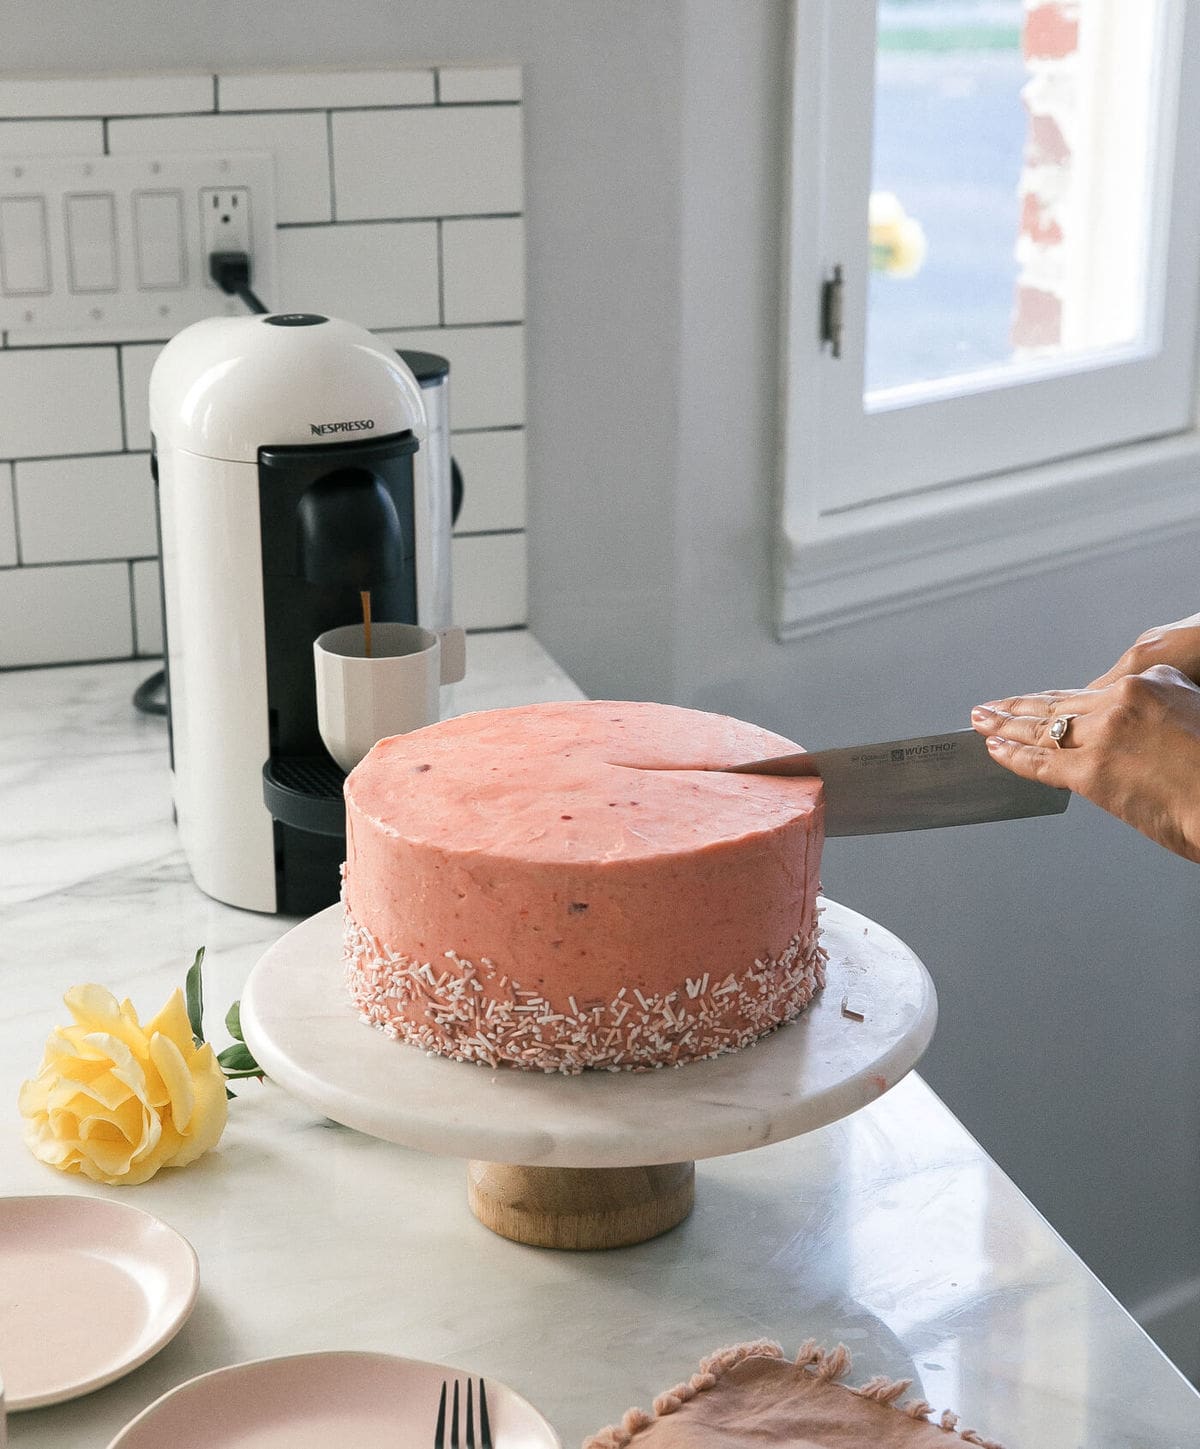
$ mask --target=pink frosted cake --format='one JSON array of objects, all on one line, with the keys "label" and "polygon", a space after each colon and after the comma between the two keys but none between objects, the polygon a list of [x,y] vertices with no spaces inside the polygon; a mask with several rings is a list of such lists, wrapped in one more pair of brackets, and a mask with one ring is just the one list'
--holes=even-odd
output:
[{"label": "pink frosted cake", "polygon": [[704,768],[792,752],[798,747],[772,732],[723,716],[656,704],[593,701],[543,704],[458,717],[378,743],[346,780],[347,854],[344,883],[346,968],[351,994],[364,1019],[391,1037],[458,1059],[573,1074],[587,1067],[622,1069],[677,1065],[742,1047],[804,1009],[824,980],[815,913],[823,814],[819,781],[708,772]]}]

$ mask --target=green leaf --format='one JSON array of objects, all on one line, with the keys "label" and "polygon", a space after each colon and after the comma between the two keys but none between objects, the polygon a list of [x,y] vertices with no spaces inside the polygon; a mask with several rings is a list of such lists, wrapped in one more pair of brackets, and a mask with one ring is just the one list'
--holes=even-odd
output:
[{"label": "green leaf", "polygon": [[240,1001],[235,1001],[228,1010],[225,1019],[226,1027],[232,1037],[239,1042],[245,1042],[240,1022]]},{"label": "green leaf", "polygon": [[236,1100],[236,1094],[231,1091],[227,1085],[226,1090],[226,1094],[227,1100]]},{"label": "green leaf", "polygon": [[251,1078],[255,1078],[261,1081],[265,1079],[265,1073],[257,1066],[252,1069],[233,1071],[229,1071],[225,1073],[225,1080],[228,1081]]},{"label": "green leaf", "polygon": [[194,960],[187,973],[185,985],[186,1008],[196,1047],[203,1045],[203,1000],[202,965],[206,948],[202,946],[196,952]]},{"label": "green leaf", "polygon": [[252,1072],[256,1074],[261,1070],[253,1056],[245,1044],[240,1042],[232,1045],[218,1054],[218,1060],[223,1069],[227,1074],[233,1072]]}]

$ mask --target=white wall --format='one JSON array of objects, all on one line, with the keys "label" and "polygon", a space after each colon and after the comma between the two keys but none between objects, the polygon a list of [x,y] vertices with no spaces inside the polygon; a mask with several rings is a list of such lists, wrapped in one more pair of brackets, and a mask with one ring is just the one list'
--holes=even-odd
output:
[{"label": "white wall", "polygon": [[[735,712],[819,745],[957,725],[976,699],[1012,689],[1081,681],[1105,666],[1143,625],[1197,609],[1195,534],[783,647],[772,642],[767,578],[777,419],[775,370],[786,60],[784,0],[299,0],[251,6],[142,0],[9,0],[4,70],[517,60],[526,67],[531,610],[535,629],[590,693],[665,699]],[[925,1075],[1113,1289],[1130,1302],[1200,1273],[1200,975],[1196,960],[1198,873],[1078,801],[1062,819],[830,844],[825,868],[829,893],[893,927],[923,955],[939,984],[943,1015]]]}]

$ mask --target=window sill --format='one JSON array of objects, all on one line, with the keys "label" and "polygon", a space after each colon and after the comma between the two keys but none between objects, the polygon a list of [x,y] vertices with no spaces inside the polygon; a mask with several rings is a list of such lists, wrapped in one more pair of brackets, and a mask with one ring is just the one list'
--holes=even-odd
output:
[{"label": "window sill", "polygon": [[800,638],[931,601],[1035,574],[1200,526],[1200,433],[1193,432],[876,504],[838,514],[785,519],[778,566],[777,635],[781,641]]}]

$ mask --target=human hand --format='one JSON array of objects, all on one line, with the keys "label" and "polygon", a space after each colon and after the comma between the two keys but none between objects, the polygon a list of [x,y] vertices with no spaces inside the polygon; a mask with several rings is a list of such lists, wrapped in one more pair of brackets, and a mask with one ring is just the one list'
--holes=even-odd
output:
[{"label": "human hand", "polygon": [[[992,758],[1018,775],[1077,792],[1178,855],[1200,863],[1200,689],[1177,668],[1160,664],[1102,686],[1078,691],[1050,691],[989,702],[972,710],[971,723],[985,737]],[[1069,720],[1058,743],[1050,733],[1052,724]]]},{"label": "human hand", "polygon": [[1175,622],[1145,630],[1112,667],[1088,686],[1093,689],[1106,686],[1127,675],[1140,674],[1155,665],[1169,665],[1183,673],[1193,683],[1200,684],[1200,613]]}]

